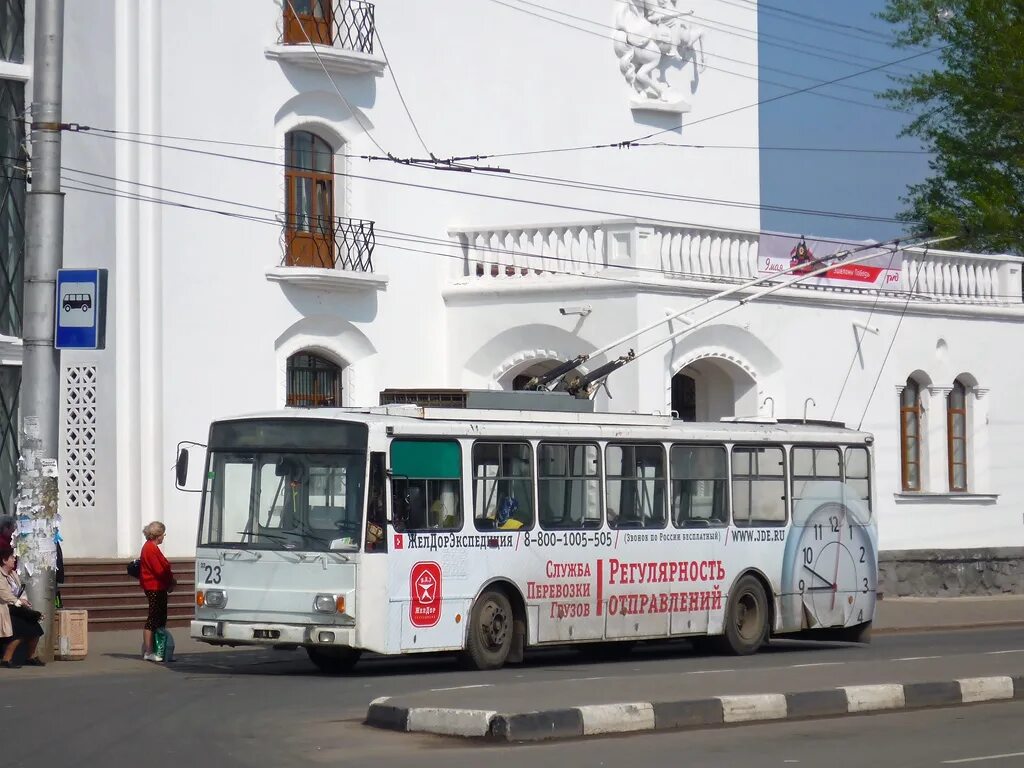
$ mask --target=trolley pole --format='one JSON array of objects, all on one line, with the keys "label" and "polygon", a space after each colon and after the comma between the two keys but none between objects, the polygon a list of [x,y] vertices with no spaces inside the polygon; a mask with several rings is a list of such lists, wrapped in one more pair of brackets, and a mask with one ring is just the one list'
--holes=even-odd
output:
[{"label": "trolley pole", "polygon": [[28,516],[31,527],[23,538],[20,558],[26,579],[26,591],[33,608],[43,613],[41,621],[45,633],[39,644],[39,656],[46,661],[53,659],[57,514],[58,510],[59,353],[54,346],[56,272],[62,265],[64,200],[60,187],[64,0],[36,0],[31,139],[31,188],[28,193],[26,254],[24,270],[23,351],[19,438],[20,453],[16,510],[20,523]]}]

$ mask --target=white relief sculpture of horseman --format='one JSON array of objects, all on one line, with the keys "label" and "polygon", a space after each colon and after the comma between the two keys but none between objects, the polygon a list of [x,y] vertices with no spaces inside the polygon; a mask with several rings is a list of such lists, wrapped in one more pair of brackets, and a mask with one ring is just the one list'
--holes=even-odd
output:
[{"label": "white relief sculpture of horseman", "polygon": [[682,61],[693,60],[696,76],[697,68],[697,52],[699,47],[703,67],[703,29],[684,21],[684,17],[692,15],[694,11],[683,12],[676,9],[676,0],[617,0],[619,7],[615,21],[616,30],[614,48],[619,60],[620,71],[633,88],[641,101],[667,102],[675,99],[667,83],[662,80],[660,68],[665,59]]}]

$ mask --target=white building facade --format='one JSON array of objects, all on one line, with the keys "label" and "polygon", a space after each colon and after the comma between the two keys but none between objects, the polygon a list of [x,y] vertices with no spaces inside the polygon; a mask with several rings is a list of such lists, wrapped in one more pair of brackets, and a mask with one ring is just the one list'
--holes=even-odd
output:
[{"label": "white building facade", "polygon": [[[681,16],[669,0],[561,0],[556,4],[484,1],[234,0],[95,0],[66,5],[64,120],[88,128],[65,133],[65,266],[108,268],[110,287],[106,350],[62,353],[62,531],[67,558],[129,557],[138,550],[145,521],[165,520],[169,555],[193,555],[199,496],[175,490],[173,464],[180,441],[204,442],[211,419],[284,406],[371,405],[385,388],[515,388],[527,377],[760,274],[757,153],[660,146],[586,147],[630,143],[758,145],[756,9],[703,1]],[[1020,258],[908,250],[896,280],[880,289],[790,288],[748,304],[659,348],[612,375],[596,399],[598,410],[669,412],[688,420],[746,416],[833,419],[876,434],[876,487],[881,542],[890,579],[927,591],[985,591],[1016,588],[1004,579],[951,577],[934,563],[1015,563],[1024,541],[1024,482],[1013,465],[1024,370],[1011,356],[1023,322]],[[681,328],[678,319],[586,363],[587,370]],[[0,64],[0,79],[26,84],[21,109],[31,100],[31,64]],[[383,159],[428,159],[432,153],[475,170]],[[741,78],[715,65],[726,58],[748,63]],[[17,369],[17,332],[7,333],[11,367]],[[724,35],[702,19],[754,33]],[[24,25],[31,31],[33,2],[26,0]]]}]

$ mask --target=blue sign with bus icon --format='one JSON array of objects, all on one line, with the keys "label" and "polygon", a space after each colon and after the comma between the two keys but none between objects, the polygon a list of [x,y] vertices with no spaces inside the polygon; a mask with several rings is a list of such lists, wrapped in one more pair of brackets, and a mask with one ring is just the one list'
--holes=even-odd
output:
[{"label": "blue sign with bus icon", "polygon": [[63,269],[58,271],[56,291],[55,335],[54,346],[59,349],[103,349],[105,345],[105,301],[107,270],[95,269],[88,270],[74,269]]}]

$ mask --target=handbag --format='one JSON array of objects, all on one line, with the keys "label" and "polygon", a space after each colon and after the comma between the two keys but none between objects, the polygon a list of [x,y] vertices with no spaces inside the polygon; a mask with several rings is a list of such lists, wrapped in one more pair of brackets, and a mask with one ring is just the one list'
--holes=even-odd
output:
[{"label": "handbag", "polygon": [[11,604],[9,608],[11,615],[34,622],[39,622],[43,613],[22,605]]}]

